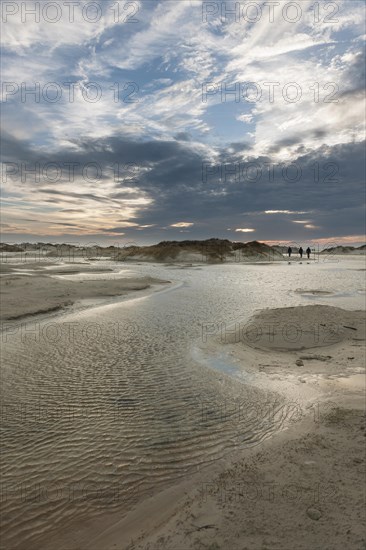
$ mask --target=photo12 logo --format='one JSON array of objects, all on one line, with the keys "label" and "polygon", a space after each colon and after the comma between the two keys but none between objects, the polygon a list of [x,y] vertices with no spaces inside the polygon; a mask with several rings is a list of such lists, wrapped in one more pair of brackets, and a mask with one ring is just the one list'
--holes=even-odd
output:
[{"label": "photo12 logo", "polygon": [[242,162],[214,164],[208,162],[202,162],[202,182],[206,183],[218,181],[228,183],[245,183],[249,184],[258,183],[284,183],[293,184],[305,180],[311,183],[339,183],[339,166],[336,162],[326,161],[322,163],[316,162],[302,166],[301,162],[280,163],[261,163],[254,161]]},{"label": "photo12 logo", "polygon": [[314,2],[308,9],[302,2],[296,1],[284,2],[268,0],[264,2],[246,1],[227,1],[222,2],[216,1],[203,1],[202,6],[202,22],[207,24],[219,20],[223,23],[235,24],[252,24],[260,22],[275,23],[280,20],[284,21],[289,24],[295,24],[307,19],[309,22],[317,24],[330,24],[339,22],[336,16],[340,11],[340,4],[334,1],[328,2]]},{"label": "photo12 logo", "polygon": [[108,485],[92,479],[67,483],[63,481],[54,479],[39,483],[28,480],[13,483],[9,482],[5,482],[1,484],[1,502],[4,503],[18,500],[17,501],[31,505],[38,505],[43,503],[64,504],[72,502],[76,503],[85,504],[88,502],[95,505],[111,505],[121,503],[133,504],[139,499],[139,489],[138,485],[133,485],[127,486],[119,480],[111,481]]},{"label": "photo12 logo", "polygon": [[281,485],[277,482],[271,481],[272,482],[265,481],[261,482],[248,480],[249,481],[213,482],[202,483],[201,488],[201,498],[203,503],[207,503],[210,499],[214,499],[220,502],[227,502],[238,503],[246,501],[252,503],[261,502],[278,503],[279,501],[296,502],[303,502],[309,505],[324,502],[337,502],[340,496],[339,491],[335,484],[331,484],[317,483],[312,486],[306,485],[299,485],[290,483]]},{"label": "photo12 logo", "polygon": [[332,323],[327,325],[321,323],[310,326],[306,325],[302,326],[297,323],[275,323],[271,322],[259,323],[250,321],[246,323],[238,322],[232,325],[228,325],[225,321],[217,322],[202,323],[202,342],[207,342],[209,338],[220,336],[220,340],[223,344],[244,342],[249,345],[259,344],[263,346],[270,346],[279,348],[280,350],[284,342],[296,349],[302,349],[302,345],[305,341],[315,345],[331,345],[339,342],[342,338],[342,326],[336,323]]},{"label": "photo12 logo", "polygon": [[71,23],[79,24],[84,22],[94,24],[99,22],[103,19],[107,19],[112,18],[114,23],[139,23],[137,15],[141,6],[140,2],[134,1],[97,2],[95,1],[88,2],[75,0],[66,0],[33,2],[29,1],[9,1],[5,0],[1,2],[1,19],[2,23],[20,22],[24,24],[28,23],[55,24],[61,21]]},{"label": "photo12 logo", "polygon": [[107,168],[96,162],[88,162],[83,164],[78,162],[68,161],[50,161],[45,163],[39,162],[32,164],[22,162],[18,163],[12,162],[2,162],[2,183],[6,183],[9,181],[19,181],[23,183],[31,181],[35,183],[44,183],[73,182],[81,180],[91,183],[100,182],[106,179],[113,179],[114,183],[130,185],[138,183],[138,176],[140,168],[136,163],[130,162],[122,164],[118,163],[113,164]]},{"label": "photo12 logo", "polygon": [[94,322],[85,322],[71,321],[69,322],[25,323],[15,324],[12,322],[5,322],[1,323],[0,328],[1,340],[3,344],[17,338],[23,343],[52,344],[62,343],[70,345],[84,342],[91,343],[102,342],[108,339],[112,342],[119,343],[124,342],[126,338],[139,334],[140,330],[139,325],[134,322],[110,322],[106,324],[101,324]]},{"label": "photo12 logo", "polygon": [[89,82],[85,83],[77,82],[48,82],[43,84],[39,82],[24,82],[4,81],[2,84],[2,101],[5,103],[17,100],[23,103],[36,103],[34,104],[47,103],[53,104],[62,103],[73,103],[77,100],[81,100],[87,103],[96,103],[104,99],[109,97],[113,98],[114,103],[119,103],[130,104],[139,102],[137,95],[139,92],[139,85],[132,81],[123,83],[115,82],[109,85],[102,85],[97,82]]},{"label": "photo12 logo", "polygon": [[282,84],[278,81],[258,82],[230,82],[222,81],[220,82],[206,82],[202,84],[202,103],[208,103],[210,99],[214,103],[227,103],[231,102],[240,103],[245,102],[253,104],[267,102],[271,104],[281,101],[288,104],[297,103],[302,100],[310,101],[316,103],[339,103],[338,95],[339,89],[338,84],[331,82],[321,83],[315,82],[306,86],[302,86],[296,82],[290,82]]}]

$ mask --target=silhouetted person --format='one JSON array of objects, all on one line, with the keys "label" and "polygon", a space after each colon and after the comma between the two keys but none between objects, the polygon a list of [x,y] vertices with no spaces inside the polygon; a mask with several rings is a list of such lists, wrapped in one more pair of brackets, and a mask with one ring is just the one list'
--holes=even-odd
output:
[{"label": "silhouetted person", "polygon": [[310,259],[311,250],[309,246],[306,250],[307,258]]},{"label": "silhouetted person", "polygon": [[304,252],[302,247],[300,246],[299,251],[300,257],[301,259],[303,255],[303,251]]},{"label": "silhouetted person", "polygon": [[290,258],[292,253],[292,249],[290,246],[288,249],[288,254],[289,258]]}]

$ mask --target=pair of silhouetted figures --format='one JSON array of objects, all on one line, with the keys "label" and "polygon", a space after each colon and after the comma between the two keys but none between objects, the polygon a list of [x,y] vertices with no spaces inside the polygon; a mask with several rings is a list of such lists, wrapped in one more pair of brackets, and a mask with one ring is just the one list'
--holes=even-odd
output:
[{"label": "pair of silhouetted figures", "polygon": [[[304,249],[300,246],[299,250],[298,251],[301,259],[303,257]],[[310,259],[311,250],[309,246],[306,250],[307,258]],[[290,259],[292,254],[292,249],[290,246],[288,249],[288,255]]]}]

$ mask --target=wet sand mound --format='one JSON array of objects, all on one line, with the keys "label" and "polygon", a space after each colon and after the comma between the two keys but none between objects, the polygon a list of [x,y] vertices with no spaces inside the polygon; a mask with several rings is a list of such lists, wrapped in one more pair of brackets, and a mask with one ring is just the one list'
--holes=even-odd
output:
[{"label": "wet sand mound", "polygon": [[347,311],[337,307],[322,305],[310,305],[285,308],[263,310],[252,318],[240,332],[240,341],[252,347],[263,350],[292,351],[331,346],[346,340],[361,340],[365,339],[364,311]]},{"label": "wet sand mound", "polygon": [[106,281],[102,279],[96,280],[73,281],[64,279],[60,279],[50,276],[37,274],[32,276],[20,275],[2,276],[0,292],[2,306],[0,320],[11,320],[20,319],[29,315],[43,314],[65,308],[85,299],[96,299],[123,296],[132,291],[139,291],[148,289],[152,284],[161,284],[169,282],[147,277],[121,278]]}]

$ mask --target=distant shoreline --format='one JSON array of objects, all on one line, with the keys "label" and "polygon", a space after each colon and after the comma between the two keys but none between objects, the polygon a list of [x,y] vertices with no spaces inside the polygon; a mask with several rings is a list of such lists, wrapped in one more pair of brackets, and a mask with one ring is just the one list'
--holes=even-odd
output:
[{"label": "distant shoreline", "polygon": [[[96,245],[84,246],[65,244],[40,243],[0,244],[0,251],[2,255],[2,262],[10,261],[17,257],[25,262],[33,257],[33,261],[66,261],[70,262],[93,261],[104,259],[118,261],[180,262],[215,263],[258,261],[279,261],[301,259],[299,255],[299,246],[296,242],[289,245],[271,245],[259,241],[243,242],[212,238],[203,240],[163,241],[155,245],[141,246],[134,243],[128,243],[122,246],[112,246],[104,247]],[[315,260],[321,256],[348,255],[358,255],[366,253],[366,244],[358,247],[337,245],[321,248],[311,247],[310,260]],[[287,256],[288,246],[292,247],[292,254],[291,259]],[[304,251],[303,260],[308,259]]]}]

